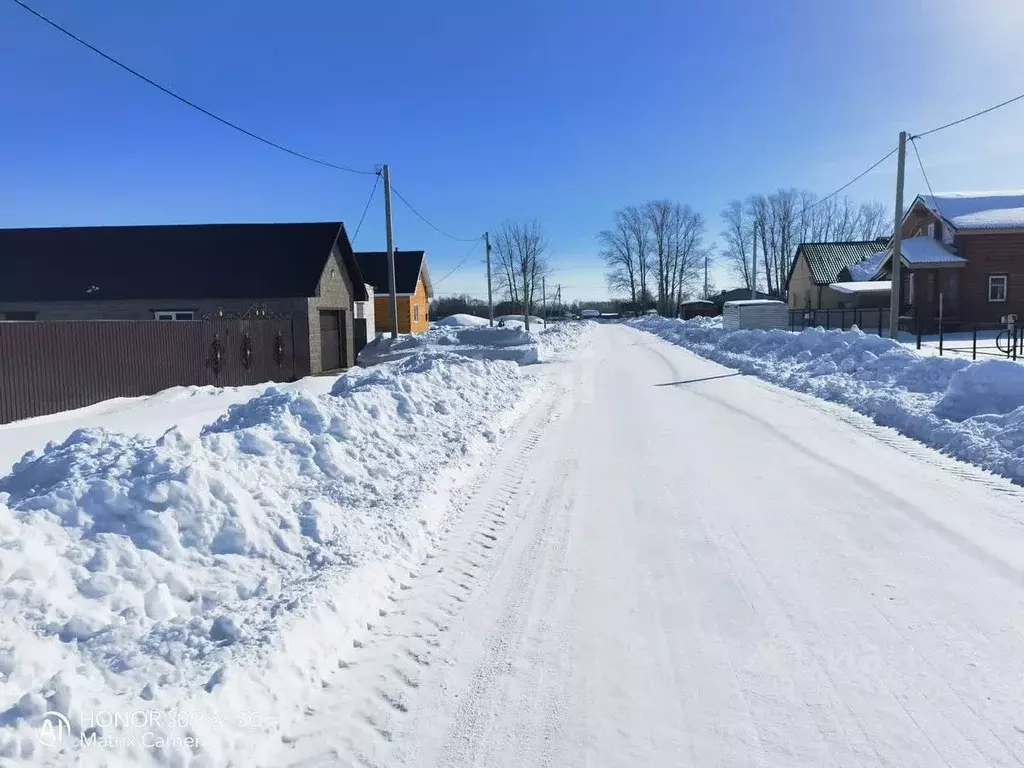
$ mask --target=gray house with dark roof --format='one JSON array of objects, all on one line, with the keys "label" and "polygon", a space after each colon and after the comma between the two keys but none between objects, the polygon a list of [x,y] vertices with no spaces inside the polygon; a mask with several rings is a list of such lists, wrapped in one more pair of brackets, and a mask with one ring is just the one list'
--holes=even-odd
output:
[{"label": "gray house with dark roof", "polygon": [[787,295],[790,309],[820,309],[833,308],[834,293],[825,289],[830,285],[837,282],[848,268],[871,258],[873,254],[885,249],[888,239],[865,241],[812,243],[800,243],[793,261],[787,281]]},{"label": "gray house with dark roof", "polygon": [[342,222],[317,222],[311,223],[227,224],[0,229],[0,321],[128,320],[169,322],[198,321],[220,313],[237,314],[258,308],[291,316],[299,375],[346,368],[355,364],[353,329],[356,302],[367,301],[366,288]]}]

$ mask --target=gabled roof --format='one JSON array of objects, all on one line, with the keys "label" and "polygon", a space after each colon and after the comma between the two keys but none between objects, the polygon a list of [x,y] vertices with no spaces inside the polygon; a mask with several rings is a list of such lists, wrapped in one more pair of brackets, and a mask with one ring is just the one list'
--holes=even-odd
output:
[{"label": "gabled roof", "polygon": [[[901,240],[902,263],[910,267],[934,266],[945,267],[956,267],[965,265],[968,260],[955,254],[935,238],[926,236],[918,236]],[[879,268],[881,271],[891,260],[892,249],[885,251],[885,256]]]},{"label": "gabled roof", "polygon": [[[394,250],[396,294],[409,295],[415,293],[418,280],[422,273],[428,298],[432,296],[432,288],[426,266],[425,252],[421,250],[415,251],[406,251]],[[357,252],[355,256],[357,260],[365,282],[374,287],[376,295],[386,294],[390,291],[387,268],[387,254],[384,250],[377,252]]]},{"label": "gabled roof", "polygon": [[803,243],[798,247],[787,281],[787,286],[801,254],[806,259],[814,284],[824,285],[836,282],[841,272],[846,268],[870,258],[873,254],[885,248],[885,244],[877,240],[864,241]]},{"label": "gabled roof", "polygon": [[987,229],[1017,229],[1024,228],[1024,191],[1019,190],[947,193],[935,195],[919,195],[915,202],[920,201],[923,205],[946,221],[953,227],[960,230]]},{"label": "gabled roof", "polygon": [[0,301],[60,301],[67,300],[293,298],[314,296],[322,273],[335,245],[355,287],[357,301],[365,290],[343,226],[340,222],[223,224],[0,229]]},{"label": "gabled roof", "polygon": [[840,272],[838,279],[841,281],[848,276],[850,282],[860,282],[873,280],[878,274],[881,266],[887,257],[888,251],[880,244],[882,249],[871,255],[868,259],[848,266]]}]

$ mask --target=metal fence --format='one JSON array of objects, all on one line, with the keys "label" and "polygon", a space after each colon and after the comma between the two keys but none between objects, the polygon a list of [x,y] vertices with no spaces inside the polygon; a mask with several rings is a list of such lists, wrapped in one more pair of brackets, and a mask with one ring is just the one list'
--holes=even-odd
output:
[{"label": "metal fence", "polygon": [[957,321],[945,322],[938,320],[938,334],[924,335],[918,330],[916,337],[916,346],[919,351],[923,345],[936,349],[940,357],[949,354],[970,354],[972,360],[977,360],[979,355],[983,356],[1000,357],[1016,361],[1020,355],[1024,358],[1024,327],[1006,323],[977,323],[967,324]]},{"label": "metal fence", "polygon": [[850,330],[855,324],[862,332],[888,336],[889,325],[889,308],[858,308],[856,309],[797,309],[789,310],[790,330],[802,330],[809,327],[820,327],[830,330]]},{"label": "metal fence", "polygon": [[297,371],[293,320],[288,317],[220,317],[199,321],[122,321],[0,322],[0,423],[86,406],[110,398],[149,395],[172,386],[185,385],[233,386],[295,379]]}]

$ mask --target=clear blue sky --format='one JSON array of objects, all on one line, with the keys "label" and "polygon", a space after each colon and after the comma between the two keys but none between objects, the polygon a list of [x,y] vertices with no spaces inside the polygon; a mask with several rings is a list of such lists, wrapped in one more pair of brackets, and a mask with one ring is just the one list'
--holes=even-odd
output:
[{"label": "clear blue sky", "polygon": [[[452,233],[469,238],[508,219],[538,219],[549,233],[557,276],[568,298],[605,296],[594,238],[618,207],[656,197],[673,197],[705,213],[712,237],[720,230],[718,212],[729,199],[783,185],[806,186],[824,195],[894,147],[899,128],[919,131],[1024,91],[1024,4],[1013,0],[806,0],[689,2],[641,0],[424,3],[242,0],[141,3],[124,0],[30,0],[40,11],[155,79],[236,122],[305,152],[362,168],[390,162],[394,183],[426,216]],[[0,66],[3,70],[0,158],[0,226],[343,219],[352,232],[374,180],[308,165],[234,133],[139,82],[51,29],[8,0],[0,0]],[[1024,103],[1020,103],[920,142],[935,190],[1024,187]],[[438,236],[395,202],[396,245],[427,249],[435,280],[452,268],[469,248]],[[849,190],[853,197],[893,200],[894,164],[890,162]],[[437,291],[485,293],[480,251]],[[382,203],[379,192],[358,240],[359,248],[383,248]],[[908,166],[907,194],[925,189],[915,164]]]}]

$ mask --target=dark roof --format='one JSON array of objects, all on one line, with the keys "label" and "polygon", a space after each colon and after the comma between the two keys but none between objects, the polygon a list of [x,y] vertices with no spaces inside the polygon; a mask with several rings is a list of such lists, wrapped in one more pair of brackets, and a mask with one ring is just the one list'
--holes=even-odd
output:
[{"label": "dark roof", "polygon": [[803,253],[811,273],[813,283],[821,285],[836,282],[840,273],[844,268],[862,261],[886,247],[886,242],[879,239],[867,241],[811,243],[804,243],[799,246],[787,280],[787,285],[801,253]]},{"label": "dark roof", "polygon": [[[716,305],[720,306],[729,301],[751,299],[751,289],[747,288],[735,288],[728,290],[723,290],[718,294],[711,297],[711,301]],[[776,297],[764,292],[758,291],[756,295],[756,299],[775,299]]]},{"label": "dark roof", "polygon": [[[394,250],[396,294],[415,294],[418,279],[425,264],[425,252],[421,250],[415,251]],[[377,252],[357,252],[355,255],[364,280],[375,288],[376,293],[386,293],[390,290],[387,269],[387,254],[384,250]]]},{"label": "dark roof", "polygon": [[355,300],[365,299],[365,290],[343,226],[340,222],[313,223],[223,224],[0,229],[0,301],[110,300],[160,298],[169,299],[289,298],[314,296],[320,276],[335,244],[355,287]]}]

